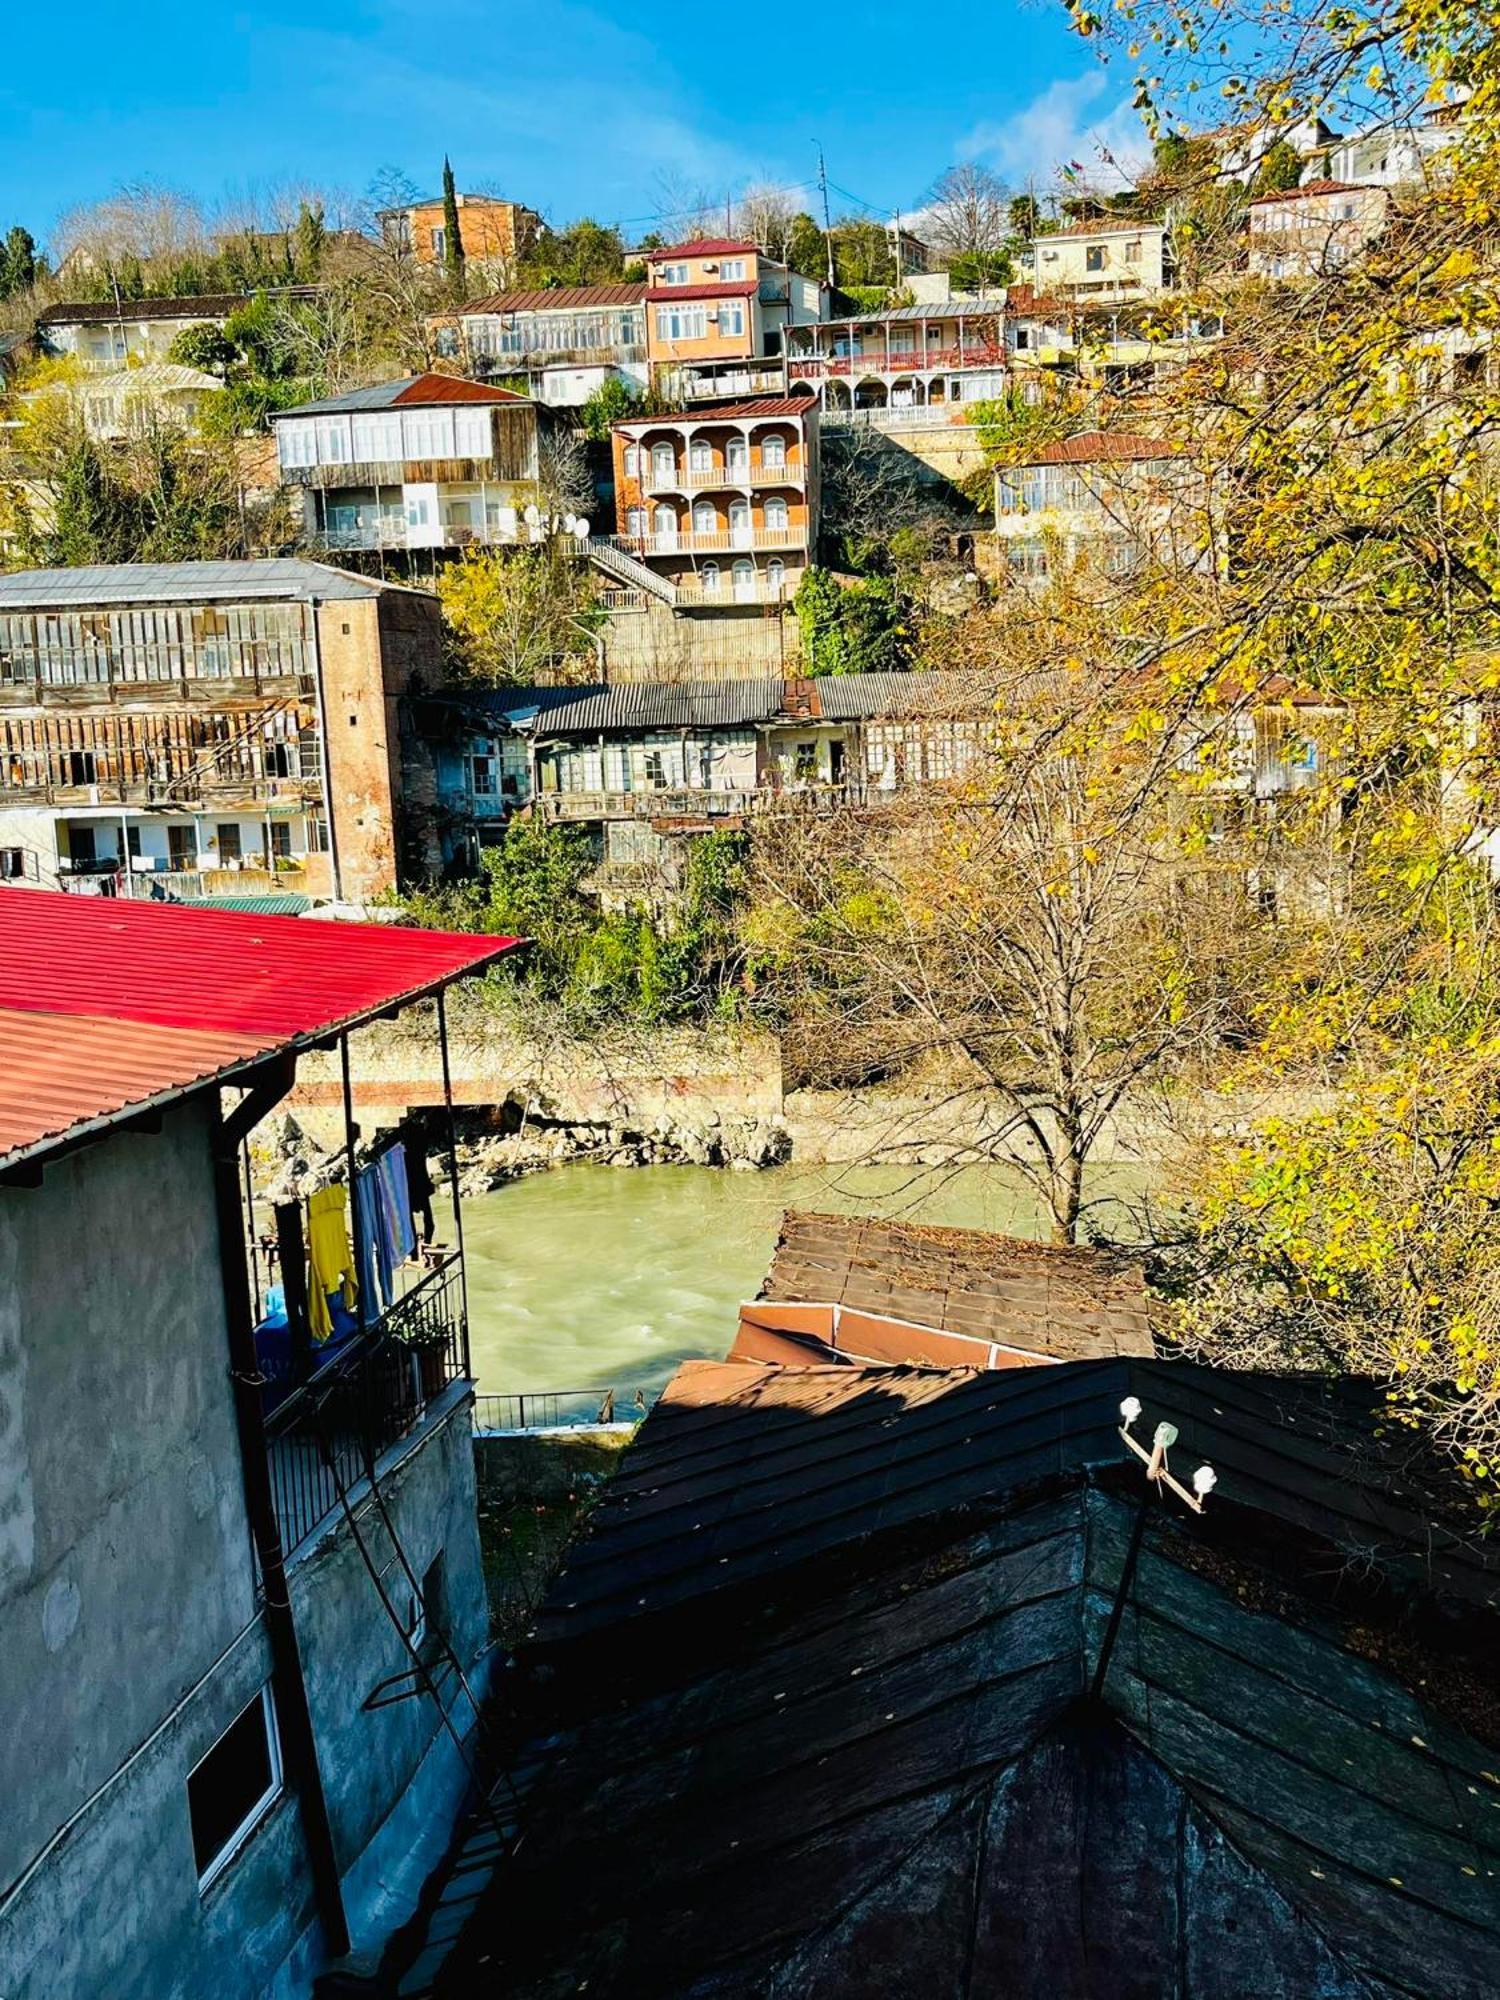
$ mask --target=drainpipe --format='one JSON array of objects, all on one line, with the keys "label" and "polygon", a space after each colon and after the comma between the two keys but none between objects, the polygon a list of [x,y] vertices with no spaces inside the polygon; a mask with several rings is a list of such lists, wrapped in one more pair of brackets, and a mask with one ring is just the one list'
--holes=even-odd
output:
[{"label": "drainpipe", "polygon": [[328,723],[325,698],[319,624],[320,599],[314,597],[309,600],[312,629],[316,710],[319,730],[320,764],[324,795],[324,815],[329,847],[333,889],[336,902],[343,903],[343,892],[331,773]]},{"label": "drainpipe", "polygon": [[299,1802],[318,1911],[330,1957],[341,1957],[351,1948],[336,1854],[287,1581],[264,1425],[239,1180],[239,1148],[246,1135],[289,1093],[295,1078],[295,1055],[276,1058],[229,1116],[217,1112],[212,1135],[213,1173],[222,1280],[244,1496],[262,1581],[265,1618],[272,1656],[272,1682],[285,1764]]}]

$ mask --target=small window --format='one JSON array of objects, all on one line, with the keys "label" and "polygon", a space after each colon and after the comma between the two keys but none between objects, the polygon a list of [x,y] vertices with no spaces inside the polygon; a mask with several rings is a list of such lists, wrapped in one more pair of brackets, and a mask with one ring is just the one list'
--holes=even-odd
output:
[{"label": "small window", "polygon": [[640,446],[636,443],[629,443],[624,447],[623,462],[624,475],[628,478],[635,479],[639,477],[640,469]]},{"label": "small window", "polygon": [[26,853],[22,847],[0,847],[0,880],[15,880],[23,878],[26,873]]},{"label": "small window", "polygon": [[97,773],[95,753],[88,751],[72,751],[67,754],[67,782],[73,785],[86,785],[96,783]]},{"label": "small window", "polygon": [[440,226],[431,228],[430,237],[432,254],[436,259],[441,259],[445,256],[446,242],[445,229]]},{"label": "small window", "polygon": [[658,275],[658,281],[663,285],[682,285],[688,282],[688,266],[684,263],[675,263],[662,266]]},{"label": "small window", "polygon": [[783,469],[787,461],[786,444],[784,438],[774,433],[762,439],[761,450],[762,465],[767,469]]},{"label": "small window", "polygon": [[724,282],[743,281],[746,275],[746,263],[743,257],[724,259],[720,266],[720,277]]},{"label": "small window", "polygon": [[795,757],[794,776],[799,781],[814,781],[818,775],[817,746],[814,742],[799,742],[795,747]]},{"label": "small window", "polygon": [[720,569],[716,563],[710,562],[704,564],[700,573],[701,586],[704,594],[716,594],[720,587]]},{"label": "small window", "polygon": [[1142,242],[1138,239],[1128,241],[1125,247],[1125,262],[1136,265],[1142,261],[1143,253]]},{"label": "small window", "polygon": [[1018,327],[1015,332],[1014,344],[1017,351],[1027,351],[1031,345],[1031,334],[1030,329],[1023,327]]},{"label": "small window", "polygon": [[1105,246],[1100,244],[1086,246],[1086,269],[1091,272],[1102,272],[1105,265]]},{"label": "small window", "polygon": [[200,1891],[205,1890],[225,1868],[269,1810],[282,1789],[281,1761],[270,1689],[267,1685],[256,1695],[187,1778],[187,1794],[194,1852]]},{"label": "small window", "polygon": [[290,861],[292,857],[291,825],[285,820],[270,822],[270,851],[273,862]]},{"label": "small window", "polygon": [[645,782],[649,787],[660,789],[666,786],[667,778],[663,753],[659,750],[646,751],[643,762]]},{"label": "small window", "polygon": [[267,743],[265,754],[265,772],[268,777],[288,779],[294,776],[291,747],[286,741]]},{"label": "small window", "polygon": [[744,335],[746,328],[745,306],[741,300],[721,303],[717,316],[718,330],[721,337],[738,337]]},{"label": "small window", "polygon": [[471,757],[471,783],[474,794],[478,796],[494,796],[497,791],[496,759],[493,755],[481,754]]},{"label": "small window", "polygon": [[195,833],[191,826],[169,825],[167,831],[169,866],[176,871],[195,869],[198,861]]},{"label": "small window", "polygon": [[242,859],[241,826],[237,822],[221,824],[218,831],[218,851],[221,862],[238,861]]}]

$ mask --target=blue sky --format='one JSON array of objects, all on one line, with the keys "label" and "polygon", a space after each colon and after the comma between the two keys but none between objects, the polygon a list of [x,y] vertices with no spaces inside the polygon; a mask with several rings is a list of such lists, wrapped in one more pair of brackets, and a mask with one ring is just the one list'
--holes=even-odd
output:
[{"label": "blue sky", "polygon": [[147,0],[133,7],[74,0],[64,11],[18,6],[7,23],[0,83],[0,228],[21,220],[44,241],[61,213],[143,179],[193,193],[210,204],[300,182],[362,196],[378,169],[390,165],[435,188],[447,149],[462,185],[502,191],[539,208],[556,224],[585,212],[644,231],[663,206],[701,188],[722,193],[755,180],[786,186],[811,177],[821,139],[832,182],[877,210],[910,209],[952,160],[980,158],[1012,182],[1050,187],[1059,158],[1097,159],[1098,141],[1122,153],[1139,131],[1125,107],[1129,83],[1070,35],[1058,0],[957,0],[929,12],[872,0],[861,7],[750,7],[737,19],[722,1],[661,0],[633,15],[567,0],[482,5],[480,0],[355,0],[327,10],[275,0],[235,9],[191,0]]}]

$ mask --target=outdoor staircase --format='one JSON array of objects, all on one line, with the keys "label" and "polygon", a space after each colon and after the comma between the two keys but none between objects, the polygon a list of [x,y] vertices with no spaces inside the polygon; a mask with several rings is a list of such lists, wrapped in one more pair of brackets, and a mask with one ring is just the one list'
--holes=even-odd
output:
[{"label": "outdoor staircase", "polygon": [[594,536],[589,539],[587,550],[588,558],[603,573],[626,587],[647,592],[669,606],[676,604],[677,593],[675,584],[618,547],[608,537]]}]

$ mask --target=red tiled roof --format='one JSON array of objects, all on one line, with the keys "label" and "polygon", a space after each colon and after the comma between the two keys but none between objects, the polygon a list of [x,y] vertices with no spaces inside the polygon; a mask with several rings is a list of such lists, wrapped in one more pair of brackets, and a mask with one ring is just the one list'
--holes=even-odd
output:
[{"label": "red tiled roof", "polygon": [[1318,180],[1290,189],[1277,191],[1254,197],[1249,205],[1258,206],[1295,201],[1303,198],[1369,192],[1376,192],[1358,185],[1331,180]]},{"label": "red tiled roof", "polygon": [[642,282],[504,291],[466,305],[456,318],[529,312],[637,305],[644,301],[648,289]]},{"label": "red tiled roof", "polygon": [[649,303],[664,303],[731,297],[746,297],[754,295],[758,289],[758,280],[747,280],[721,284],[673,285],[652,287],[645,295]]},{"label": "red tiled roof", "polygon": [[295,1048],[420,997],[516,948],[517,939],[469,936],[365,924],[329,923],[18,889],[0,891],[0,1157],[46,1150],[68,1134],[110,1123],[123,1113],[187,1093],[280,1049]]},{"label": "red tiled roof", "polygon": [[1034,315],[1069,315],[1074,309],[1069,303],[1049,295],[1039,294],[1034,286],[1028,283],[1016,283],[1006,288],[1004,309],[1007,314],[1013,316]]},{"label": "red tiled roof", "polygon": [[801,396],[766,397],[738,403],[701,405],[689,410],[617,420],[613,427],[617,430],[645,429],[660,424],[687,421],[701,423],[719,420],[758,417],[797,419],[803,416],[816,402],[815,393]]},{"label": "red tiled roof", "polygon": [[1161,459],[1179,455],[1179,448],[1167,442],[1135,434],[1106,432],[1093,430],[1056,441],[1042,448],[1023,461],[1027,464],[1053,465],[1118,460],[1144,460]]},{"label": "red tiled roof", "polygon": [[708,257],[730,254],[759,255],[758,246],[746,241],[735,239],[700,238],[650,251],[647,256],[648,263],[654,264],[667,259],[683,257]]}]

